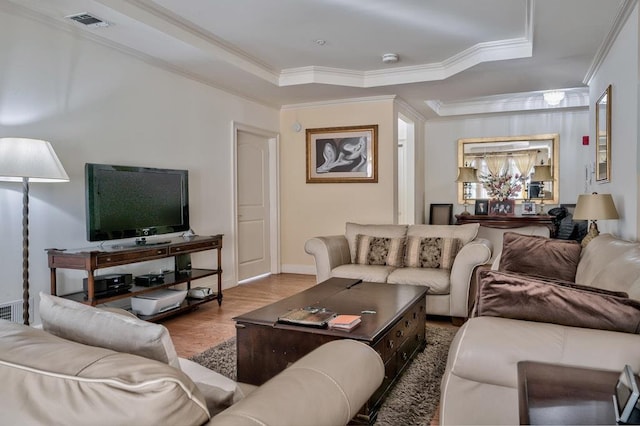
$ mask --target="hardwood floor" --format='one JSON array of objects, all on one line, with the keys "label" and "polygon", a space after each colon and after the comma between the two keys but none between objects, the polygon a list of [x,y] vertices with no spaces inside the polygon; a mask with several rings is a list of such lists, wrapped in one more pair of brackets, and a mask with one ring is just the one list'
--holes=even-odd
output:
[{"label": "hardwood floor", "polygon": [[283,274],[278,274],[246,283],[223,291],[223,301],[221,307],[215,302],[200,305],[199,309],[187,314],[174,317],[161,322],[169,331],[177,352],[180,357],[188,358],[235,336],[235,322],[232,318],[287,297],[316,285],[315,275]]}]

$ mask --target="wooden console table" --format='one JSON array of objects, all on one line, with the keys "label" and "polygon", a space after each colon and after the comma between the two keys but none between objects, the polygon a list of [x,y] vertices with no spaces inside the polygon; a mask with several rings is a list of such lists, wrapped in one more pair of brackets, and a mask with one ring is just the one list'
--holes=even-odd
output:
[{"label": "wooden console table", "polygon": [[[158,320],[182,312],[194,309],[197,305],[215,300],[221,305],[222,301],[222,270],[221,266],[222,234],[211,236],[199,236],[174,238],[164,243],[157,244],[97,247],[85,249],[47,249],[48,265],[50,269],[51,295],[57,295],[57,268],[88,271],[87,290],[62,296],[76,301],[94,306],[162,289],[185,283],[189,290],[191,281],[209,276],[217,275],[217,293],[201,299],[187,299],[179,308],[157,315],[141,317],[146,320]],[[164,282],[150,286],[133,286],[129,292],[101,297],[96,297],[95,290],[94,272],[99,269],[173,257],[208,250],[217,250],[217,267],[210,269],[192,269],[185,273],[172,272],[164,274]]]},{"label": "wooden console table", "polygon": [[554,221],[554,216],[546,215],[522,215],[518,216],[490,215],[470,215],[455,215],[458,224],[475,223],[480,223],[481,226],[504,229],[517,228],[527,226],[546,226],[550,231],[550,236],[555,237],[557,230]]}]

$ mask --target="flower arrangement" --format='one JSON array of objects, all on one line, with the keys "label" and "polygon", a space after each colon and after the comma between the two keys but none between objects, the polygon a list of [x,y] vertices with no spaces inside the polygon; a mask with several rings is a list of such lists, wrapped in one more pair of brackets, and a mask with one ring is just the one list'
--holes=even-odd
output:
[{"label": "flower arrangement", "polygon": [[479,176],[480,180],[487,191],[489,196],[501,200],[515,197],[522,189],[523,182],[525,181],[525,177],[518,174],[511,174],[493,175],[490,173]]}]

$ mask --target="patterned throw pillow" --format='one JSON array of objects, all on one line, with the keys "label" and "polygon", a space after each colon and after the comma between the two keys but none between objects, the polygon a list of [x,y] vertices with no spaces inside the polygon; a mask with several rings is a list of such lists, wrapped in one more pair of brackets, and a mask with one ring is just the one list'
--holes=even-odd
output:
[{"label": "patterned throw pillow", "polygon": [[404,238],[394,238],[376,237],[358,234],[356,237],[356,254],[355,263],[365,265],[384,265],[398,267],[403,267]]},{"label": "patterned throw pillow", "polygon": [[459,240],[455,238],[427,237],[428,238],[413,237],[409,237],[407,241],[405,256],[405,265],[409,267],[422,268],[430,268],[451,269],[452,265],[460,247]]}]

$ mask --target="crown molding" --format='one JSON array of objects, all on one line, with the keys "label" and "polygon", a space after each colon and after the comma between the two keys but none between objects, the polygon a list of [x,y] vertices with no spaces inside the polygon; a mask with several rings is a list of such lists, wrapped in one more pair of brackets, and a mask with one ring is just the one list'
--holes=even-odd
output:
[{"label": "crown molding", "polygon": [[589,108],[589,89],[586,87],[572,88],[562,89],[565,93],[565,98],[557,106],[551,106],[546,103],[543,98],[544,91],[525,92],[469,99],[464,101],[444,102],[440,100],[428,100],[424,102],[440,117],[484,114],[542,110],[552,110],[585,108]]},{"label": "crown molding", "polygon": [[625,0],[619,7],[618,12],[611,28],[597,52],[583,80],[584,84],[589,85],[605,59],[623,27],[626,23],[634,8],[638,2],[638,0]]},{"label": "crown molding", "polygon": [[288,104],[281,107],[281,111],[297,109],[312,108],[327,106],[333,106],[345,104],[372,102],[394,101],[396,99],[396,95],[380,95],[382,96],[377,96],[353,98],[329,100],[295,104]]},{"label": "crown molding", "polygon": [[314,83],[366,88],[431,81],[442,80],[481,63],[486,62],[531,57],[533,48],[531,39],[525,38],[479,43],[441,62],[414,66],[400,67],[391,69],[366,71],[314,66],[284,69],[280,74],[279,83],[280,87]]}]

